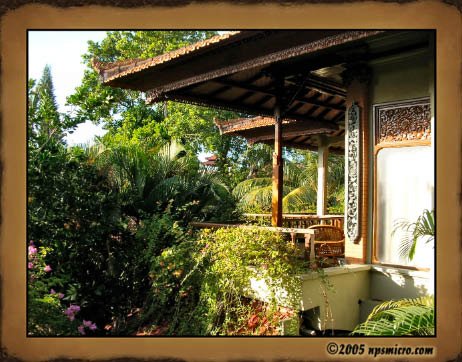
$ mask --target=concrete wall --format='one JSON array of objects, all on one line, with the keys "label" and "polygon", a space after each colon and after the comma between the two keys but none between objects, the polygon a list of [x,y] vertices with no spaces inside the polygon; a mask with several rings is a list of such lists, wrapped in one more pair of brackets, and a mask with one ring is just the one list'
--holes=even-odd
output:
[{"label": "concrete wall", "polygon": [[[371,64],[373,75],[370,87],[371,104],[381,103],[429,96],[429,83],[432,76],[430,73],[431,67],[429,54],[425,52],[418,52],[399,58],[390,58],[376,61]],[[371,113],[371,122],[373,116]]]},{"label": "concrete wall", "polygon": [[371,270],[370,289],[371,295],[371,299],[383,300],[420,297],[426,295],[434,295],[434,280],[432,272],[427,272],[377,266],[373,266]]},{"label": "concrete wall", "polygon": [[[349,265],[349,266],[324,269],[328,283],[333,286],[327,290],[320,277],[316,273],[308,274],[302,276],[302,310],[307,310],[319,307],[319,319],[317,329],[332,329],[352,330],[358,324],[360,311],[359,300],[369,298],[370,292],[369,271],[370,267],[366,265]],[[331,312],[331,316],[327,314]]]},{"label": "concrete wall", "polygon": [[[315,319],[313,325],[317,330],[326,329],[332,329],[352,330],[359,322],[360,307],[358,302],[369,298],[370,294],[370,276],[369,272],[371,267],[368,265],[348,265],[346,266],[323,269],[327,280],[325,281],[331,286],[327,288],[317,272],[313,272],[301,275],[299,280],[302,284],[302,297],[300,303],[300,311],[308,311],[314,309]],[[255,278],[251,279],[251,291],[247,291],[245,295],[264,301],[270,301],[270,294],[267,286],[264,280]],[[287,302],[288,294],[282,290],[277,293],[278,305],[289,305]],[[325,321],[325,317],[327,312],[332,313]]]},{"label": "concrete wall", "polygon": [[[382,103],[430,96],[433,106],[433,65],[430,51],[418,51],[399,58],[391,58],[377,61],[371,64],[373,71],[373,77],[370,87],[371,105]],[[370,282],[370,299],[385,300],[417,297],[428,294],[434,294],[434,273],[433,268],[430,272],[417,271],[388,267],[375,266],[371,269]],[[369,240],[373,241],[373,188],[371,188],[368,220],[370,236]],[[368,249],[368,260],[371,260],[372,241]],[[369,167],[373,170],[375,158],[371,157]],[[374,155],[374,145],[372,141],[369,150]],[[369,124],[373,125],[373,115],[371,111]],[[371,127],[370,139],[373,140],[373,128]],[[373,173],[368,180],[373,185]],[[434,111],[432,108],[432,116]]]}]

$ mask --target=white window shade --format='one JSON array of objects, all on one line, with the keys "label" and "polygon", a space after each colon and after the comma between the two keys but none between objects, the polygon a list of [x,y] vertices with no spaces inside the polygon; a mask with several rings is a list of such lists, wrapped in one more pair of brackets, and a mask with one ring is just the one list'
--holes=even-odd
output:
[{"label": "white window shade", "polygon": [[427,244],[421,240],[418,244],[415,257],[411,262],[400,256],[399,249],[404,236],[402,231],[397,231],[392,235],[397,221],[404,220],[415,222],[425,209],[433,210],[434,206],[434,161],[433,152],[431,146],[418,146],[414,147],[384,148],[378,152],[376,168],[377,172],[377,198],[376,255],[380,263],[431,268],[434,260],[434,252],[433,245]]}]

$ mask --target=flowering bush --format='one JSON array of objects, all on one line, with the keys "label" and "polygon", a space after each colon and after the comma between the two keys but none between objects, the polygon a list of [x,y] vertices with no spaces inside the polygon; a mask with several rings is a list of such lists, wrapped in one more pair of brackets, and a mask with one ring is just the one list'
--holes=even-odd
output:
[{"label": "flowering bush", "polygon": [[72,303],[66,310],[64,304],[65,295],[55,290],[56,286],[62,285],[63,281],[59,278],[55,277],[51,275],[53,270],[51,266],[45,263],[45,258],[47,254],[52,249],[44,247],[38,248],[31,240],[28,247],[28,260],[27,264],[28,274],[28,335],[33,336],[60,336],[65,335],[69,336],[86,334],[85,328],[94,332],[97,328],[96,324],[85,320],[79,326],[79,321],[76,317],[80,310],[80,306]]},{"label": "flowering bush", "polygon": [[[297,253],[296,247],[285,240],[279,235],[266,230],[235,228],[229,229],[219,229],[215,231],[205,230],[201,233],[198,243],[203,246],[202,254],[208,261],[204,271],[198,308],[207,319],[203,325],[205,329],[200,334],[234,335],[239,334],[276,334],[280,332],[278,322],[287,317],[280,310],[280,305],[284,305],[289,310],[298,310],[301,292],[301,282],[295,276],[307,268],[308,264],[296,257]],[[269,291],[268,300],[264,307],[246,301],[242,296],[248,293],[251,289],[250,281],[252,277],[265,281]]]}]

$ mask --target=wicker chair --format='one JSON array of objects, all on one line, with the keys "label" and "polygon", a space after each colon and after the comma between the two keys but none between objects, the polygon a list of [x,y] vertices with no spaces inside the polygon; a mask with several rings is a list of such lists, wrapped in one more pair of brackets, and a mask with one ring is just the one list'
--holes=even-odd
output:
[{"label": "wicker chair", "polygon": [[333,264],[337,264],[337,258],[343,258],[345,251],[345,239],[344,235],[343,230],[335,226],[327,225],[315,225],[308,228],[316,230],[315,241],[315,253],[316,259],[332,262]]}]

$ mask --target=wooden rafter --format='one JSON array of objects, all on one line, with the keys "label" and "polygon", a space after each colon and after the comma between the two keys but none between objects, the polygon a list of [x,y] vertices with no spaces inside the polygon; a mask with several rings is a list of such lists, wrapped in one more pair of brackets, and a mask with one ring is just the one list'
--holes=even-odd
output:
[{"label": "wooden rafter", "polygon": [[[270,109],[256,107],[255,104],[245,104],[241,102],[227,101],[215,98],[211,98],[210,95],[192,95],[175,92],[171,94],[164,94],[164,100],[171,100],[204,106],[211,104],[218,108],[258,115],[267,116],[273,116],[273,111]],[[284,118],[312,122],[330,122],[327,120],[321,120],[318,118],[308,116],[305,114],[300,114],[289,112],[284,114]],[[325,127],[329,127],[332,123],[324,123]]]},{"label": "wooden rafter", "polygon": [[[239,88],[247,92],[254,92],[263,94],[268,95],[272,97],[276,97],[274,90],[272,91],[272,87],[259,87],[248,84],[227,79],[217,79],[212,82],[218,83],[224,86],[234,87]],[[340,111],[345,111],[345,107],[336,104],[332,104],[326,101],[319,101],[315,99],[318,97],[311,97],[307,98],[303,96],[296,96],[291,100],[300,102],[304,104],[310,104],[328,108]],[[288,91],[294,91],[293,87],[286,87]]]}]

